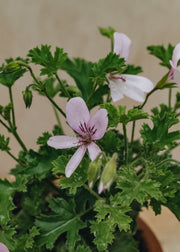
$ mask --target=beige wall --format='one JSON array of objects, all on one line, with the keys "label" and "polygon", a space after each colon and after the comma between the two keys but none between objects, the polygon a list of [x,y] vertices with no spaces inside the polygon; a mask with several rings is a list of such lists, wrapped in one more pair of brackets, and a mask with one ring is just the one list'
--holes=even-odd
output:
[{"label": "beige wall", "polygon": [[[111,26],[120,32],[126,33],[133,41],[130,60],[130,63],[143,66],[145,76],[149,77],[154,83],[162,76],[163,70],[155,59],[147,53],[146,46],[153,44],[163,44],[166,46],[169,42],[175,45],[180,41],[179,19],[180,1],[176,0],[88,0],[4,0],[0,0],[0,63],[6,58],[26,55],[29,49],[41,44],[50,44],[54,46],[62,47],[68,52],[70,56],[80,56],[93,61],[101,57],[104,57],[110,47],[107,39],[100,36],[97,27],[100,26],[104,27]],[[40,135],[42,131],[50,130],[52,125],[55,121],[51,106],[43,99],[38,100],[34,96],[34,101],[31,109],[26,111],[22,99],[18,97],[27,84],[30,84],[31,79],[28,75],[14,87],[16,108],[16,117],[18,121],[19,128],[19,132],[29,148],[36,148],[36,138]],[[15,164],[4,153],[0,153],[0,177],[7,176],[9,169]],[[145,109],[149,110],[150,106],[167,100],[167,92],[163,91],[157,93],[149,102]],[[5,105],[8,99],[5,87],[0,86],[1,100],[0,104]],[[16,155],[19,148],[18,144],[12,139],[11,144],[12,148],[12,152]],[[179,246],[170,250],[166,247],[164,251],[175,252],[179,251]],[[127,99],[122,102],[123,104],[134,105],[131,101]],[[5,133],[5,130],[0,125],[0,133]],[[179,154],[175,153],[176,157]],[[63,102],[58,100],[56,102]]]}]

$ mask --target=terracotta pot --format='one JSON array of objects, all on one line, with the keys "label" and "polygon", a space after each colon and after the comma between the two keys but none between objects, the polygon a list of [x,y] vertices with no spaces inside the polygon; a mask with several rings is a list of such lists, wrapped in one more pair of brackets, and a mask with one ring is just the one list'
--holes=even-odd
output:
[{"label": "terracotta pot", "polygon": [[138,218],[137,221],[138,225],[138,229],[141,235],[143,240],[144,240],[145,245],[147,248],[147,252],[163,252],[163,251],[160,244],[158,240],[147,224],[140,218]]}]

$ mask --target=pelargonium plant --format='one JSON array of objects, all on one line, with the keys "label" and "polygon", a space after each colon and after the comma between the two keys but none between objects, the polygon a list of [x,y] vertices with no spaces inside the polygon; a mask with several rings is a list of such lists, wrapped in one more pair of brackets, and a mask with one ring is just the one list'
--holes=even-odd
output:
[{"label": "pelargonium plant", "polygon": [[[162,205],[168,207],[180,221],[180,162],[172,157],[172,151],[179,146],[180,132],[175,125],[179,124],[180,108],[180,92],[176,93],[176,98],[172,100],[172,95],[176,91],[178,83],[176,76],[179,70],[180,48],[179,43],[175,48],[169,44],[167,48],[163,46],[148,46],[148,51],[160,60],[160,65],[166,68],[166,74],[154,83],[143,75],[137,75],[143,71],[141,67],[129,64],[128,59],[130,51],[131,41],[127,35],[116,32],[112,27],[99,29],[101,34],[109,38],[111,43],[111,51],[103,58],[94,62],[79,58],[70,59],[62,48],[56,47],[53,53],[50,45],[43,45],[30,50],[26,58],[6,59],[0,70],[0,83],[7,88],[9,95],[9,101],[6,106],[0,106],[0,124],[7,130],[8,136],[0,134],[0,149],[16,160],[17,164],[10,172],[14,177],[13,182],[6,179],[0,179],[0,251],[22,252],[65,251],[75,252],[118,251],[140,252],[140,245],[136,238],[137,226],[137,217],[143,207],[152,208],[156,215],[160,214]],[[28,148],[19,134],[13,95],[14,84],[22,77],[29,74],[32,80],[21,94],[26,107],[30,108],[34,91],[45,98],[51,104],[57,120],[57,124],[52,126],[52,132],[45,132],[37,139],[38,151]],[[153,107],[150,113],[145,111],[150,96],[157,92],[164,92],[166,88],[169,92],[166,103]],[[13,150],[10,146],[10,135],[15,137],[21,148],[18,156],[14,155]],[[129,109],[121,105],[121,101],[126,97],[133,99],[136,105]],[[137,126],[137,120],[142,120],[137,139],[134,133]],[[62,72],[66,72],[70,77],[68,81],[61,78]],[[66,104],[66,111],[59,105],[58,98]],[[39,76],[34,72],[36,64],[40,70]],[[71,128],[74,133],[66,135],[67,128]],[[60,122],[63,117],[64,123]]]}]

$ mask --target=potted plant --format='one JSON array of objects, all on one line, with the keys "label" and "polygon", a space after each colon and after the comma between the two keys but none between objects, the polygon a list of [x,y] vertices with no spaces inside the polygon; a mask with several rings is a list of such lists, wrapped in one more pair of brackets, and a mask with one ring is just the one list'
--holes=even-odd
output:
[{"label": "potted plant", "polygon": [[[150,80],[138,74],[142,71],[141,67],[132,65],[128,63],[131,41],[125,34],[116,32],[112,27],[106,29],[100,28],[100,33],[110,39],[112,51],[106,56],[96,62],[92,62],[79,58],[70,59],[63,49],[56,47],[52,53],[51,46],[43,45],[29,51],[26,58],[7,59],[1,67],[0,78],[0,83],[8,88],[10,100],[6,106],[0,106],[0,119],[1,127],[5,127],[9,133],[15,137],[21,148],[18,156],[14,155],[9,144],[9,137],[0,134],[0,149],[16,160],[17,164],[10,172],[15,177],[14,181],[0,179],[0,245],[1,251],[21,252],[28,251],[75,251],[79,252],[90,251],[117,251],[128,252],[145,251],[145,247],[141,250],[138,230],[138,216],[143,206],[152,207],[156,215],[160,214],[162,205],[168,207],[180,220],[180,186],[179,182],[180,162],[172,157],[172,152],[179,144],[180,132],[172,126],[179,124],[180,93],[177,92],[175,102],[172,101],[172,88],[176,89],[176,76],[179,70],[180,44],[175,47],[169,44],[167,49],[163,46],[148,46],[149,52],[160,60],[160,64],[167,69],[166,75],[160,77],[157,83],[153,84]],[[27,84],[22,96],[27,108],[31,107],[33,91],[44,97],[53,105],[58,125],[53,126],[51,132],[45,132],[37,139],[38,151],[27,148],[18,132],[18,124],[15,117],[15,105],[13,99],[13,88],[16,82],[25,74],[31,74],[32,82]],[[165,104],[153,105],[150,113],[145,111],[145,105],[151,95],[156,92],[163,92],[166,88],[170,91]],[[128,109],[120,104],[124,95],[136,101],[138,105]],[[138,120],[143,120],[137,140],[134,136],[135,128]],[[56,95],[66,103],[66,110],[62,109],[54,99]],[[63,70],[72,78],[68,82],[60,77]],[[74,132],[71,136],[66,136],[66,128],[71,128]],[[40,69],[39,77],[33,72],[37,64]],[[66,125],[61,123],[59,115],[66,120]],[[76,85],[71,84],[72,79]]]}]

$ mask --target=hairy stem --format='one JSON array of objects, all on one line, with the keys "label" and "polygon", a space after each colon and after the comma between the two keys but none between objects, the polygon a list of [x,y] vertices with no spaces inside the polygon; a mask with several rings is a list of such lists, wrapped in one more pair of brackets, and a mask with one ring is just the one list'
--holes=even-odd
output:
[{"label": "hairy stem", "polygon": [[128,146],[127,135],[126,126],[127,125],[123,124],[123,128],[124,138],[124,156],[125,164],[129,163],[128,162]]},{"label": "hairy stem", "polygon": [[62,82],[57,73],[54,74],[60,85],[61,89],[66,96],[66,97],[71,98],[70,94],[69,93],[65,87],[64,86]]},{"label": "hairy stem", "polygon": [[86,190],[87,190],[98,199],[102,199],[101,198],[95,191],[90,188],[89,187],[89,186],[85,184],[83,185]]},{"label": "hairy stem", "polygon": [[15,115],[14,109],[14,105],[12,92],[12,88],[13,87],[9,86],[9,93],[10,101],[12,105],[12,120],[14,128],[16,128]]}]

